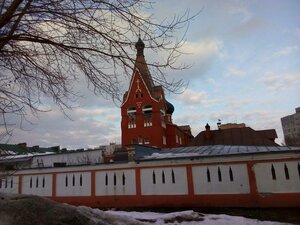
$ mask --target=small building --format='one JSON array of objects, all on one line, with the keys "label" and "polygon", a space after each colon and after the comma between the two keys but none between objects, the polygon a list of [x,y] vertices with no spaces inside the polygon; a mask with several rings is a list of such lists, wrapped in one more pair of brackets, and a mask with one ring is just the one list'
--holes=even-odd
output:
[{"label": "small building", "polygon": [[299,107],[295,109],[296,113],[281,118],[281,122],[284,136],[285,144],[289,146],[300,146],[300,107]]},{"label": "small building", "polygon": [[230,145],[253,146],[279,146],[275,141],[277,135],[275,129],[262,130],[256,131],[249,127],[231,128],[221,129],[215,130],[211,130],[209,124],[206,124],[205,131],[201,131],[194,139],[192,145],[196,146],[211,145]]}]

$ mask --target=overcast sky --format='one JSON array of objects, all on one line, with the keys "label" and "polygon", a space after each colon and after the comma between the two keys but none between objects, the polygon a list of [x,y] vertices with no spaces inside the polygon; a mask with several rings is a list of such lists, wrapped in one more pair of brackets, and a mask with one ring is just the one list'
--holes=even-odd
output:
[{"label": "overcast sky", "polygon": [[[218,1],[214,0],[177,0],[169,1],[158,1],[153,6],[153,12],[157,18],[163,18],[174,13],[183,13],[188,7],[193,14],[201,10],[199,16],[191,22],[186,38],[187,42],[183,49],[190,54],[182,56],[181,61],[193,65],[190,69],[183,71],[167,71],[169,78],[182,78],[190,83],[187,89],[182,95],[167,94],[167,98],[175,107],[173,121],[179,125],[190,124],[194,135],[203,130],[206,123],[210,124],[212,129],[216,129],[217,120],[221,119],[222,123],[244,123],[256,130],[263,129],[276,129],[278,137],[277,141],[279,145],[283,140],[280,118],[295,112],[295,108],[300,106],[300,0],[255,0],[251,1],[233,0]],[[24,126],[25,130],[15,129],[14,136],[10,139],[10,143],[27,142],[29,146],[36,145],[47,147],[57,145],[70,148],[85,148],[108,144],[112,142],[120,143],[121,139],[120,120],[120,108],[110,101],[94,95],[83,86],[78,88],[84,97],[78,100],[78,107],[68,113],[72,120],[65,117],[60,111],[53,107],[52,111],[39,114],[38,118],[33,120],[34,124]]]}]

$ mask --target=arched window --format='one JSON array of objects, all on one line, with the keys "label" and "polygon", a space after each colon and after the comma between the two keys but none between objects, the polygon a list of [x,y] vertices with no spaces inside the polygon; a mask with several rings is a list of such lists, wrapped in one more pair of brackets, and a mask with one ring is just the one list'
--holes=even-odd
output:
[{"label": "arched window", "polygon": [[136,108],[134,107],[130,107],[127,109],[127,113],[130,119],[135,119],[136,117]]},{"label": "arched window", "polygon": [[143,113],[145,118],[151,118],[152,116],[152,106],[150,105],[145,105],[143,108]]}]

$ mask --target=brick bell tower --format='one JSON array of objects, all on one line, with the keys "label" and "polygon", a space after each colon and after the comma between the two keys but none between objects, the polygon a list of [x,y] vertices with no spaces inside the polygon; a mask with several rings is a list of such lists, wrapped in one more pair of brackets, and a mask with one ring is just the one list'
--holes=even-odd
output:
[{"label": "brick bell tower", "polygon": [[144,57],[144,49],[145,45],[141,39],[139,39],[135,46],[137,50],[136,60],[131,80],[128,91],[123,95],[123,102],[121,106],[121,113],[122,119],[121,123],[122,135],[122,146],[125,150],[128,145],[139,144],[164,148],[188,145],[193,137],[189,126],[178,126],[172,123],[172,114],[174,111],[174,106],[166,100],[162,86],[155,86],[150,73]]}]

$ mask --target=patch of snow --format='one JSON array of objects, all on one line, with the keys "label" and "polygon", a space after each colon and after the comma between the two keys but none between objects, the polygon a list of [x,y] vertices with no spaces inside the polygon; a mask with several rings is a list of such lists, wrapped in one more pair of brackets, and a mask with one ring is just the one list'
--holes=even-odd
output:
[{"label": "patch of snow", "polygon": [[108,215],[121,221],[122,220],[126,221],[131,224],[136,224],[155,225],[199,225],[197,224],[206,225],[267,225],[282,225],[287,223],[274,222],[270,221],[261,221],[254,219],[249,219],[244,217],[224,215],[207,214],[203,214],[196,212],[192,210],[176,212],[168,213],[145,212],[125,211],[102,211],[98,209],[92,209],[94,213],[104,215]]}]

